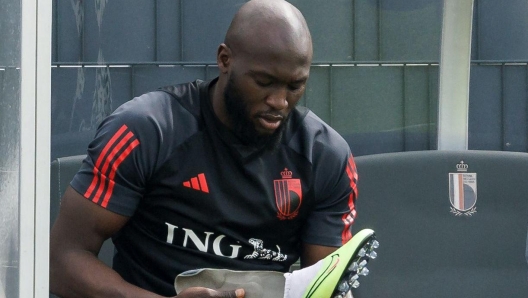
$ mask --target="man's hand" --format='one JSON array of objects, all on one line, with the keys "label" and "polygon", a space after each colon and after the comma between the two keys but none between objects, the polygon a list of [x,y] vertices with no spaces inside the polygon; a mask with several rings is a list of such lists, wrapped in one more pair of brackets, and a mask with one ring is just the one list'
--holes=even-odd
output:
[{"label": "man's hand", "polygon": [[181,292],[177,295],[177,298],[245,298],[245,293],[243,289],[239,289],[231,291],[216,291],[211,289],[200,287],[193,287],[185,290]]}]

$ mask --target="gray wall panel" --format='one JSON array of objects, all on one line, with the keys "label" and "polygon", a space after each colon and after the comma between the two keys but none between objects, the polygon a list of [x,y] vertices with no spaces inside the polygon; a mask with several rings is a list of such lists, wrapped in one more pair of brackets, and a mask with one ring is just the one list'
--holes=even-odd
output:
[{"label": "gray wall panel", "polygon": [[527,96],[527,77],[526,66],[504,66],[503,82],[504,108],[503,112],[504,122],[504,150],[509,151],[527,151]]},{"label": "gray wall panel", "polygon": [[429,134],[430,128],[433,123],[431,123],[429,107],[430,107],[429,96],[429,83],[430,77],[428,73],[430,69],[426,66],[411,66],[402,68],[404,79],[404,113],[405,151],[420,150],[425,150],[429,149]]},{"label": "gray wall panel", "polygon": [[429,149],[437,149],[438,145],[437,138],[438,133],[437,128],[439,108],[439,91],[439,69],[438,65],[434,66],[429,66],[428,74],[429,78],[429,82],[428,86],[429,90],[429,118],[431,124],[429,128]]},{"label": "gray wall panel", "polygon": [[[0,202],[2,206],[0,210],[0,217],[2,221],[0,228],[0,235],[2,235],[2,241],[0,245],[0,288],[0,297],[19,297],[20,249],[19,236],[19,215],[20,161],[20,115],[21,111],[20,84],[20,69],[8,68],[0,71]],[[8,52],[0,52],[0,57],[6,59],[3,61],[15,61],[20,59],[20,53]],[[17,44],[20,40],[19,31],[15,40]],[[19,12],[21,7],[17,7],[13,12]],[[3,55],[14,55],[17,57],[7,57]],[[0,11],[0,17],[5,16]],[[14,25],[13,23],[14,28],[21,28]]]},{"label": "gray wall panel", "polygon": [[216,51],[219,44],[223,42],[225,34],[229,26],[231,20],[235,13],[242,4],[246,2],[242,0],[225,0],[221,1],[199,0],[183,0],[182,6],[184,19],[183,24],[184,33],[182,42],[183,46],[183,61],[216,61]]},{"label": "gray wall panel", "polygon": [[219,74],[219,70],[217,66],[218,65],[207,65],[205,69],[206,76],[205,77],[206,80],[211,80],[218,76]]},{"label": "gray wall panel", "polygon": [[394,130],[396,129],[401,130],[404,124],[403,119],[403,79],[400,67],[336,67],[333,69],[332,90],[334,97],[332,108],[332,124],[336,129],[342,133],[347,134],[355,132],[370,132]]},{"label": "gray wall panel", "polygon": [[379,49],[380,44],[379,37],[379,11],[377,5],[379,0],[373,0],[363,1],[355,0],[354,15],[355,20],[354,21],[355,29],[354,34],[355,38],[354,47],[355,52],[353,58],[354,60],[361,61],[374,61],[379,59],[380,50]]},{"label": "gray wall panel", "polygon": [[[18,156],[18,147],[20,139],[19,132],[20,134],[20,70],[15,68],[9,68],[4,70],[0,70],[0,142],[2,145],[0,153],[0,173],[2,170],[14,170],[7,168],[14,163],[19,164],[17,159],[10,160],[7,156]],[[0,260],[3,260],[4,255],[0,254]],[[0,274],[0,282],[2,277]],[[2,247],[0,247],[0,252],[1,252]]]},{"label": "gray wall panel", "polygon": [[102,119],[115,110],[118,106],[132,98],[130,81],[131,73],[130,68],[95,68],[91,67],[79,68],[64,68],[52,68],[52,120],[51,159],[59,157],[85,153],[86,149]]},{"label": "gray wall panel", "polygon": [[53,45],[52,48],[55,52],[55,61],[64,62],[75,62],[82,61],[82,39],[84,28],[84,6],[82,1],[78,0],[73,0],[71,1],[55,1],[55,11],[54,15],[57,26],[53,31],[55,35],[54,41],[58,44]]},{"label": "gray wall panel", "polygon": [[112,93],[112,106],[113,110],[114,110],[121,105],[127,101],[133,98],[131,75],[132,72],[131,67],[121,68],[115,68],[111,67],[110,69],[109,67],[111,79]]},{"label": "gray wall panel", "polygon": [[311,69],[309,81],[307,82],[307,86],[304,97],[304,101],[302,104],[310,109],[322,119],[328,123],[330,123],[331,97],[329,83],[330,67],[326,66],[312,66]]},{"label": "gray wall panel", "polygon": [[314,61],[347,61],[352,60],[353,50],[353,43],[352,39],[353,35],[353,1],[347,0],[336,0],[332,1],[316,0],[307,1],[305,0],[292,0],[291,3],[298,7],[305,17],[310,28],[312,35],[314,50]]},{"label": "gray wall panel", "polygon": [[526,50],[528,47],[528,19],[525,14],[528,10],[528,2],[524,0],[508,0],[504,1],[486,0],[476,0],[478,7],[478,43],[479,47],[478,51],[479,55],[476,59],[483,60],[528,60],[528,53]]},{"label": "gray wall panel", "polygon": [[470,91],[468,130],[469,128],[468,149],[479,150],[502,150],[503,146],[502,141],[503,132],[502,123],[502,104],[501,100],[502,96],[501,91],[501,66],[483,66],[471,65]]},{"label": "gray wall panel", "polygon": [[[82,68],[52,68],[51,73],[51,80],[52,84],[51,89],[51,134],[54,135],[68,132],[73,129],[78,130],[79,123],[72,123],[76,116],[72,115],[73,107],[75,102],[79,102],[80,106],[84,106],[80,103],[88,100],[82,98],[84,91],[85,80],[84,71]],[[90,110],[87,107],[83,112],[89,115],[91,114]]]},{"label": "gray wall panel", "polygon": [[180,61],[182,57],[181,44],[181,36],[182,32],[181,21],[181,0],[157,0],[157,61]]},{"label": "gray wall panel", "polygon": [[101,120],[115,110],[118,106],[132,98],[130,79],[130,68],[111,68],[103,67],[65,68],[61,67],[52,69],[52,135],[57,134],[69,133],[82,131],[93,130],[98,126]]},{"label": "gray wall panel", "polygon": [[106,61],[118,62],[127,61],[154,61],[155,55],[155,8],[154,1],[136,1],[132,4],[129,0],[113,0],[111,1],[90,1],[85,4],[85,61],[95,62]]},{"label": "gray wall panel", "polygon": [[96,68],[53,68],[51,73],[52,75],[52,92],[51,96],[52,104],[52,125],[51,129],[52,135],[89,130],[97,125],[97,123],[91,124],[92,107],[94,100],[95,72]]},{"label": "gray wall panel", "polygon": [[201,66],[194,66],[184,67],[180,66],[168,67],[144,66],[138,66],[134,68],[133,82],[134,86],[134,96],[138,96],[147,92],[156,90],[161,87],[181,83],[192,81],[199,79],[205,79],[205,67]]},{"label": "gray wall panel", "polygon": [[381,60],[386,61],[438,61],[440,52],[441,35],[442,23],[443,1],[420,0],[408,1],[403,1],[405,4],[396,5],[394,0],[390,1],[384,0],[381,3]]},{"label": "gray wall panel", "polygon": [[5,66],[20,66],[20,24],[21,14],[20,16],[21,6],[20,1],[11,1],[1,0],[0,3],[1,10],[0,15],[0,67]]},{"label": "gray wall panel", "polygon": [[[81,75],[75,70],[53,70],[53,133],[58,135],[74,131],[91,131],[101,118],[127,99],[165,85],[202,78],[211,79],[218,74],[217,66],[181,67],[169,68],[145,65],[151,62],[206,61],[214,63],[218,44],[222,42],[232,16],[245,0],[213,1],[209,0],[105,1],[86,2],[79,0],[55,2],[54,59],[59,62],[80,62],[84,51],[84,62],[104,61],[109,64],[121,62],[133,62],[130,68],[84,68]],[[323,119],[345,134],[353,135],[364,145],[361,152],[387,152],[436,146],[437,80],[437,71],[431,67],[426,72],[423,67],[407,68],[404,75],[401,67],[352,67],[352,72],[341,67],[313,66],[306,93],[300,103],[309,107]],[[441,6],[437,0],[411,0],[407,1],[385,0],[349,1],[291,0],[305,15],[314,36],[315,61],[352,61],[399,60],[436,60],[438,55]],[[361,121],[347,115],[359,110]],[[85,32],[85,49],[81,47],[83,37],[81,32]],[[381,135],[386,141],[372,141]]]}]

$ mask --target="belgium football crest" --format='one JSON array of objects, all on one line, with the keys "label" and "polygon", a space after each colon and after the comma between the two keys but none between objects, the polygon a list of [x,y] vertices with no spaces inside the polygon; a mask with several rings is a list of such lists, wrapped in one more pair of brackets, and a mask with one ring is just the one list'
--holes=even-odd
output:
[{"label": "belgium football crest", "polygon": [[449,173],[449,194],[451,206],[451,212],[457,216],[465,215],[466,216],[471,216],[478,211],[476,211],[477,194],[477,173],[468,173],[468,165],[462,161],[456,165],[457,173]]},{"label": "belgium football crest", "polygon": [[292,172],[286,168],[281,172],[282,179],[274,180],[274,190],[277,209],[277,217],[282,220],[289,220],[295,218],[298,214],[302,201],[302,190],[301,183],[300,179],[292,179]]}]

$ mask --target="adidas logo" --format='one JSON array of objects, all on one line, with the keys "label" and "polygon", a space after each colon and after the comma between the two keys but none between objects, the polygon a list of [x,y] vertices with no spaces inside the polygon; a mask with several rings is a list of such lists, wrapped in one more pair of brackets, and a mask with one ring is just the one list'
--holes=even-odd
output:
[{"label": "adidas logo", "polygon": [[209,193],[209,191],[208,187],[204,173],[200,173],[195,177],[192,178],[188,181],[184,181],[183,184],[184,187],[191,188],[207,193]]}]

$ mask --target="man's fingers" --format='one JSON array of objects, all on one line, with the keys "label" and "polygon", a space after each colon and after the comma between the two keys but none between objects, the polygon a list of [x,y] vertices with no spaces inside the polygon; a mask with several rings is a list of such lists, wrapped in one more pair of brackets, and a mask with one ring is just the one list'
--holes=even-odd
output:
[{"label": "man's fingers", "polygon": [[234,291],[229,291],[219,292],[220,296],[219,294],[218,298],[244,298],[245,296],[245,291],[242,289],[238,289]]}]

